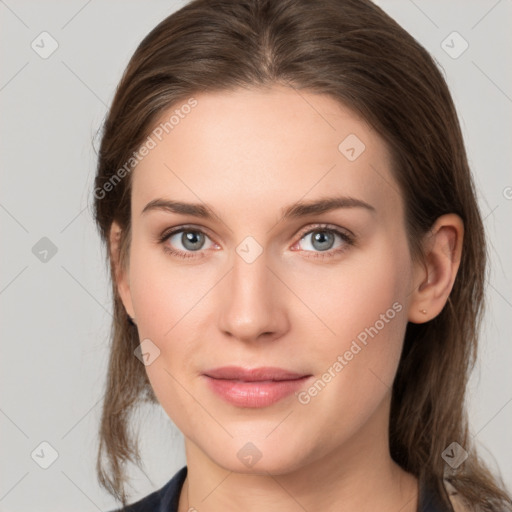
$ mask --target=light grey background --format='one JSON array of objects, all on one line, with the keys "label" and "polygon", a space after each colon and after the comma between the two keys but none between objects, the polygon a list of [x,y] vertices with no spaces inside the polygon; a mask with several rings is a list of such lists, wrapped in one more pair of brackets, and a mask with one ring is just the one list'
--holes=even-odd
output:
[{"label": "light grey background", "polygon": [[[0,305],[2,333],[0,420],[1,436],[0,511],[24,511],[111,510],[116,504],[98,485],[94,472],[101,394],[105,378],[111,305],[104,255],[91,215],[92,193],[98,142],[97,133],[125,66],[140,40],[162,19],[185,3],[173,1],[0,1],[0,52],[1,164],[0,219],[2,241],[0,283]],[[444,71],[458,109],[491,246],[492,270],[487,289],[489,304],[482,336],[480,365],[472,377],[468,402],[472,429],[484,457],[512,488],[512,384],[511,374],[512,352],[510,318],[512,313],[510,220],[512,216],[511,135],[512,92],[510,63],[512,4],[510,0],[467,1],[379,0],[379,4],[432,53]],[[185,462],[182,439],[161,408],[146,409],[139,416],[147,478],[139,471],[132,471],[134,489],[132,502],[164,484]],[[58,49],[45,60],[30,46],[45,30],[58,42]],[[43,263],[32,250],[43,236],[51,240],[58,252]],[[33,461],[50,461],[51,451],[43,442],[48,442],[59,455],[46,470]],[[441,45],[454,54],[465,43],[451,32],[457,31],[470,47],[456,59],[449,55]],[[50,39],[45,39],[45,52],[50,48]]]}]

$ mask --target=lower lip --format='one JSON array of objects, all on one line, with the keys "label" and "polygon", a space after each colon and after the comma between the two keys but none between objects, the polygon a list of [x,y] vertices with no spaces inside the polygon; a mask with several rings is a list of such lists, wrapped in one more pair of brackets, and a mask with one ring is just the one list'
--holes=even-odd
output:
[{"label": "lower lip", "polygon": [[295,392],[305,385],[305,381],[310,377],[303,377],[299,379],[278,381],[268,381],[248,382],[235,380],[215,379],[205,375],[209,387],[216,393],[226,401],[239,407],[254,408],[259,408],[268,406],[277,402]]}]

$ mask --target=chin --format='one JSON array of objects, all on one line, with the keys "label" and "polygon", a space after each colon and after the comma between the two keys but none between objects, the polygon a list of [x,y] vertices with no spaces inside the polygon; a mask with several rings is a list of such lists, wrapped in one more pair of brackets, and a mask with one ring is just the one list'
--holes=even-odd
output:
[{"label": "chin", "polygon": [[237,437],[225,443],[215,443],[216,449],[212,451],[210,444],[204,452],[216,464],[226,470],[241,474],[266,475],[270,474],[275,475],[286,474],[294,471],[305,465],[310,458],[304,451],[304,443],[300,443],[302,450],[298,450],[294,443],[285,442],[284,438],[264,439],[268,434],[268,430],[259,440],[257,436],[243,438]]}]

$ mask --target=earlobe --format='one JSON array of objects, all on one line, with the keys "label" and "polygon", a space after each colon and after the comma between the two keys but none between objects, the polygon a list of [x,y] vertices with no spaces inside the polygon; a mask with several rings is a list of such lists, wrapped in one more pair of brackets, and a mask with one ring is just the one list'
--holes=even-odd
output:
[{"label": "earlobe", "polygon": [[443,309],[454,284],[461,258],[464,230],[462,219],[457,214],[445,214],[437,219],[432,228],[424,239],[425,263],[417,265],[415,273],[415,287],[409,307],[408,318],[411,323],[423,323],[436,317]]},{"label": "earlobe", "polygon": [[114,277],[119,295],[129,317],[134,318],[134,314],[130,288],[128,267],[125,268],[121,257],[121,240],[122,230],[116,221],[114,221],[111,226],[109,237],[110,247],[110,256],[114,271]]}]

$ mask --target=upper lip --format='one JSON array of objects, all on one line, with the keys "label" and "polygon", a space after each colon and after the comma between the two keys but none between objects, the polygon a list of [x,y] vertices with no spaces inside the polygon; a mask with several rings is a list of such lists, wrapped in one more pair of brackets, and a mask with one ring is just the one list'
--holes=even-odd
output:
[{"label": "upper lip", "polygon": [[236,366],[225,366],[205,371],[204,375],[217,379],[234,380],[238,380],[250,382],[270,380],[280,381],[287,380],[293,380],[305,377],[306,374],[291,371],[276,367],[260,367],[249,369]]}]

